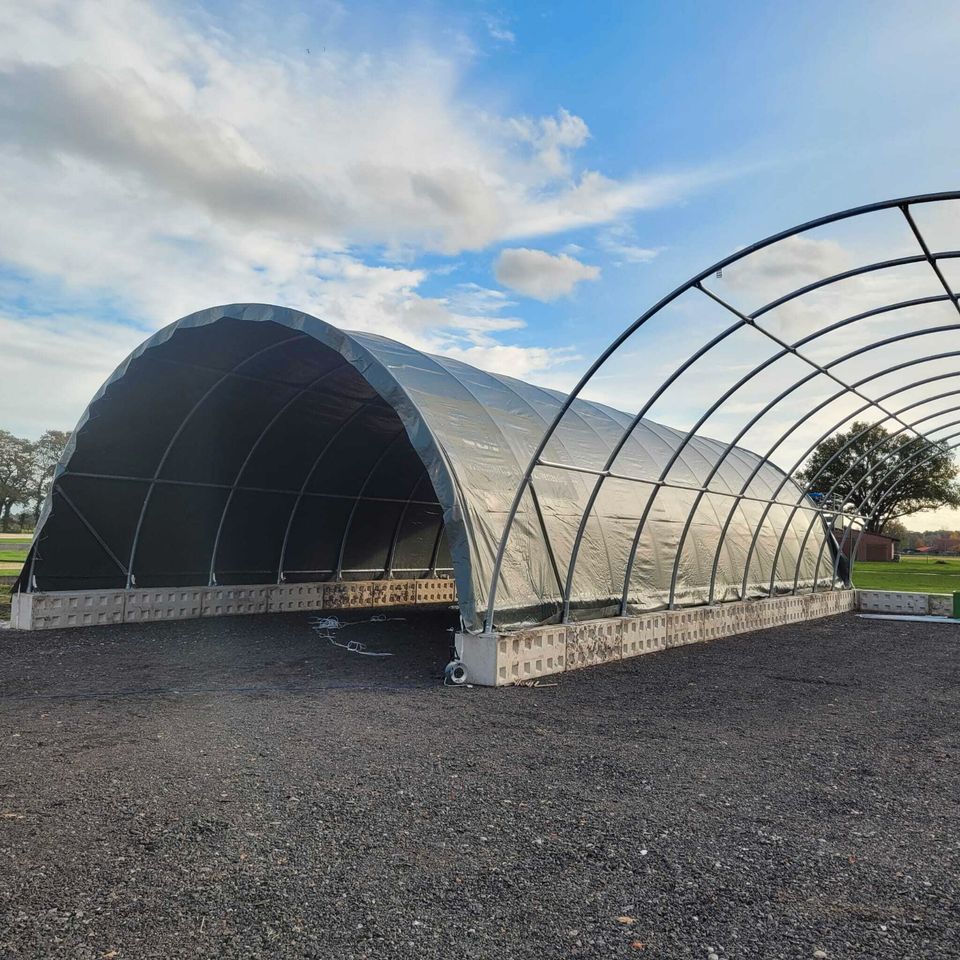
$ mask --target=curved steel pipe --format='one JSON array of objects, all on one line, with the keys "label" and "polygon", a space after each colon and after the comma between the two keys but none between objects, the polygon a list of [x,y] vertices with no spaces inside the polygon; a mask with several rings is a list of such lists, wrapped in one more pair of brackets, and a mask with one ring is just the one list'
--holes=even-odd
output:
[{"label": "curved steel pipe", "polygon": [[523,494],[547,445],[572,404],[597,372],[620,347],[653,316],[692,287],[727,266],[785,239],[802,234],[815,228],[869,213],[960,198],[960,191],[945,192],[911,196],[899,199],[864,205],[812,220],[796,227],[781,231],[722,259],[669,293],[625,329],[596,359],[582,376],[562,404],[534,450],[517,488],[501,534],[491,576],[488,599],[484,621],[486,630],[492,630],[496,603],[496,595],[507,544]]},{"label": "curved steel pipe", "polygon": [[[873,512],[864,515],[870,518],[876,517],[879,505],[889,498],[889,491],[885,490],[883,485],[896,471],[912,460],[922,455],[929,450],[929,446],[923,446],[881,477],[877,482],[876,487],[881,491],[879,503],[874,506]],[[879,461],[856,482],[849,492],[850,494],[861,484],[877,469],[897,454],[902,452],[902,448],[891,451],[886,457]],[[919,467],[943,453],[939,449],[921,463],[911,468],[895,485],[899,486],[903,479],[915,472]],[[960,435],[960,430],[944,437],[936,439],[924,439],[924,444],[937,445]],[[797,557],[802,558],[804,549],[817,519],[816,517],[806,531]],[[960,425],[960,419],[935,429],[947,429],[952,426]],[[774,572],[779,556],[779,551],[774,560]],[[856,462],[843,476],[845,477],[857,464]],[[844,478],[840,477],[838,483]]]},{"label": "curved steel pipe", "polygon": [[[703,424],[730,396],[764,369],[788,352],[813,367],[817,373],[826,375],[840,385],[844,393],[853,393],[885,415],[885,418],[904,423],[877,401],[863,395],[855,388],[838,378],[831,372],[831,368],[875,349],[918,336],[959,329],[960,325],[956,323],[895,335],[851,351],[827,364],[818,364],[799,352],[794,345],[789,344],[751,321],[748,317],[697,283],[697,288],[741,320],[783,347],[781,354],[775,354],[757,366],[729,390],[704,414],[684,437],[678,450],[683,450]],[[642,533],[656,497],[655,490],[648,500],[640,520],[627,560],[621,603],[621,614],[626,612],[633,565]],[[824,334],[829,329],[836,329],[862,318],[862,314],[837,323],[807,336],[802,342],[808,343]],[[677,552],[671,582],[671,596],[675,596],[675,583],[679,565],[679,551]],[[664,469],[663,479],[676,461],[676,451]],[[934,298],[925,298],[925,302],[944,301],[945,295]],[[902,303],[885,309],[889,310],[902,308]],[[690,514],[688,514],[684,535],[689,527]],[[786,533],[786,527],[781,536],[781,542]]]},{"label": "curved steel pipe", "polygon": [[[726,535],[741,500],[764,464],[770,461],[779,446],[809,419],[845,395],[845,391],[838,391],[789,426],[758,461],[740,489],[737,499],[731,505],[719,536],[711,569],[708,605],[714,602],[719,561],[725,542]],[[804,451],[785,475],[773,495],[774,499],[817,446],[850,420],[870,408],[870,404],[865,404],[837,421]],[[854,384],[861,386],[897,370],[940,359],[960,357],[960,350],[945,355],[939,354],[904,362],[892,368],[871,375]],[[886,400],[919,386],[942,380],[960,376],[960,370],[928,377],[894,389],[877,399]],[[768,510],[760,517],[760,526],[765,521]],[[753,550],[748,553],[745,569],[749,567],[749,561]],[[897,411],[901,414],[911,407],[907,406]],[[925,399],[917,404],[930,402]]]}]

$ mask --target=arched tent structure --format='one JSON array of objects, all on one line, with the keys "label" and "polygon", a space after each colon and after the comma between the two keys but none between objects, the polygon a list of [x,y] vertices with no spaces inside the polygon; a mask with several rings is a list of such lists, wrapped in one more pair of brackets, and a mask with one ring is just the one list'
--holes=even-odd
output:
[{"label": "arched tent structure", "polygon": [[[599,356],[568,396],[425,354],[376,335],[344,332],[300,312],[260,305],[223,306],[182,319],[145,342],[107,381],[82,419],[56,476],[19,589],[49,591],[179,585],[251,584],[454,576],[463,622],[475,634],[537,622],[585,620],[828,589],[841,584],[835,529],[850,539],[930,460],[960,446],[959,327],[960,193],[941,193],[877,203],[821,218],[743,248],[691,278],[644,313]],[[843,476],[822,490],[823,472],[801,479],[801,467],[820,441],[857,423],[854,439],[837,453],[849,463]],[[585,398],[607,383],[629,414]],[[855,440],[878,424],[892,435],[862,451]]]},{"label": "arched tent structure", "polygon": [[[376,335],[344,332],[308,314],[273,306],[237,303],[193,314],[160,331],[134,351],[101,387],[80,421],[58,469],[19,588],[47,592],[454,576],[462,617],[468,629],[480,630],[495,564],[499,561],[498,628],[561,616],[596,617],[620,611],[622,570],[648,499],[637,483],[609,476],[607,501],[590,504],[588,525],[579,530],[596,471],[614,454],[626,475],[652,476],[669,464],[673,483],[661,496],[636,556],[627,607],[633,611],[705,601],[719,512],[698,524],[680,576],[672,578],[672,552],[687,515],[686,499],[705,482],[740,500],[737,528],[729,532],[718,565],[719,600],[832,583],[831,557],[822,562],[826,531],[821,526],[805,541],[812,505],[792,509],[804,494],[778,468],[746,450],[642,419],[616,451],[632,416],[584,399],[565,406],[565,395],[419,351]],[[540,454],[559,465],[515,493],[546,429],[565,410]],[[583,555],[574,589],[566,592],[564,577],[575,542]],[[743,556],[758,529],[754,578],[742,584]],[[499,551],[509,516],[509,545]]]}]

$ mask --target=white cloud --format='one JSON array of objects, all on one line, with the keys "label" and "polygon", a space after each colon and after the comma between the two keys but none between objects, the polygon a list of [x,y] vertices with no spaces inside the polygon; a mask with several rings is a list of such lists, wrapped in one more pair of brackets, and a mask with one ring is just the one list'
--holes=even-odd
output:
[{"label": "white cloud", "polygon": [[[511,119],[465,97],[463,79],[472,55],[466,44],[440,54],[426,43],[392,43],[373,55],[339,44],[332,16],[325,48],[308,56],[296,45],[271,46],[267,31],[252,44],[189,8],[142,0],[35,0],[0,7],[0,261],[30,291],[56,289],[59,303],[109,305],[110,322],[72,308],[56,323],[19,313],[11,319],[25,344],[33,328],[46,346],[0,357],[2,382],[25,385],[15,396],[33,397],[29,384],[72,382],[79,355],[96,363],[100,381],[137,339],[169,321],[212,304],[241,301],[275,302],[305,310],[348,328],[373,330],[436,352],[448,352],[520,376],[561,363],[571,352],[535,344],[509,345],[510,332],[524,325],[504,292],[455,283],[437,294],[445,265],[424,269],[417,261],[424,253],[454,254],[512,240],[614,222],[628,212],[667,203],[705,181],[700,173],[614,179],[585,167],[578,154],[590,137],[586,121],[563,109],[548,117]],[[597,271],[569,257],[536,289],[556,297]],[[44,413],[50,423],[80,412],[72,395],[63,401],[64,414]],[[503,22],[486,26],[509,42]],[[82,394],[94,382],[84,374]],[[293,33],[278,22],[278,36]]]},{"label": "white cloud", "polygon": [[502,251],[496,261],[494,271],[498,282],[524,295],[543,301],[551,301],[570,294],[579,282],[599,279],[600,267],[586,264],[566,254],[553,255],[541,250],[525,248],[511,248]]},{"label": "white cloud", "polygon": [[131,327],[91,322],[82,316],[61,314],[41,319],[27,319],[7,313],[0,313],[0,339],[7,347],[0,352],[0,378],[5,396],[4,427],[18,435],[35,438],[47,429],[72,430],[92,396],[109,374],[145,336],[144,332]]},{"label": "white cloud", "polygon": [[549,176],[569,176],[571,167],[570,153],[586,143],[590,135],[587,125],[582,119],[561,108],[556,117],[543,117],[538,119],[514,118],[509,121],[509,125],[519,140],[529,143],[533,148],[537,159]]},{"label": "white cloud", "polygon": [[516,41],[516,37],[513,31],[509,29],[508,21],[504,16],[488,14],[483,17],[484,24],[490,37],[499,44],[506,45],[513,45]]},{"label": "white cloud", "polygon": [[598,246],[612,257],[617,266],[625,264],[635,265],[648,263],[660,254],[662,248],[645,247],[636,243],[634,230],[627,224],[615,224],[600,233],[597,239]]},{"label": "white cloud", "polygon": [[586,122],[565,110],[544,118],[499,119],[460,98],[461,66],[421,46],[379,58],[332,50],[320,56],[293,58],[244,48],[223,33],[205,33],[142,0],[121,0],[107,7],[94,0],[45,0],[0,17],[0,137],[4,154],[28,158],[38,176],[55,177],[61,164],[85,164],[165,209],[188,209],[232,230],[282,230],[285,235],[328,248],[374,243],[451,253],[480,248],[507,237],[549,233],[584,224],[608,222],[624,212],[659,203],[683,189],[686,181],[664,178],[612,180],[595,171],[575,171],[572,156],[590,137]]}]

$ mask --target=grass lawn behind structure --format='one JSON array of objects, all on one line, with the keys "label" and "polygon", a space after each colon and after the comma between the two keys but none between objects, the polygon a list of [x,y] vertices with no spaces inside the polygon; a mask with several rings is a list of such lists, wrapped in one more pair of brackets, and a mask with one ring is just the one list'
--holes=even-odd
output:
[{"label": "grass lawn behind structure", "polygon": [[0,564],[5,563],[22,563],[26,557],[31,543],[31,536],[20,536],[12,537],[6,534],[0,538]]},{"label": "grass lawn behind structure", "polygon": [[934,593],[951,593],[960,591],[960,558],[948,557],[911,556],[902,558],[900,562],[858,562],[854,564],[853,573],[854,586],[863,589]]},{"label": "grass lawn behind structure", "polygon": [[11,611],[11,588],[15,580],[15,576],[10,576],[4,571],[0,571],[0,620],[6,620],[10,619]]}]

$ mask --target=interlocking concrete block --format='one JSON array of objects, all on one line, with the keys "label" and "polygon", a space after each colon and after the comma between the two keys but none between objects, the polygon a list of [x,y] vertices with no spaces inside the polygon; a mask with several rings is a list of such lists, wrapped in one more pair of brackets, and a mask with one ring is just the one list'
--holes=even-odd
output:
[{"label": "interlocking concrete block", "polygon": [[807,596],[807,619],[818,619],[823,617],[832,616],[855,609],[856,603],[856,591],[846,589],[813,593]]},{"label": "interlocking concrete block", "polygon": [[719,626],[715,623],[711,624],[711,634],[707,635],[707,622],[705,618],[705,639],[719,639],[725,636],[733,636],[746,631],[748,627],[746,615],[746,609],[749,604],[741,601],[733,601],[716,605],[714,608],[704,608],[719,610],[722,618]]},{"label": "interlocking concrete block", "polygon": [[309,611],[323,609],[324,601],[324,583],[284,583],[272,585],[268,590],[268,611],[273,612]]},{"label": "interlocking concrete block", "polygon": [[624,659],[664,649],[666,645],[667,632],[665,612],[657,612],[622,619],[622,655]]},{"label": "interlocking concrete block", "polygon": [[760,628],[764,629],[783,625],[787,622],[787,606],[785,602],[788,598],[777,597],[756,601]]},{"label": "interlocking concrete block", "polygon": [[953,617],[953,598],[952,594],[929,594],[928,599],[929,615],[951,618]]},{"label": "interlocking concrete block", "polygon": [[737,620],[739,634],[754,632],[763,628],[763,611],[760,605],[763,601],[761,600],[740,602]]},{"label": "interlocking concrete block", "polygon": [[929,594],[892,591],[857,590],[857,598],[859,609],[864,612],[870,612],[917,615],[927,615],[929,611]]},{"label": "interlocking concrete block", "polygon": [[731,609],[735,604],[718,604],[702,608],[703,640],[710,641],[729,636],[736,632],[738,621],[738,611]]},{"label": "interlocking concrete block", "polygon": [[673,647],[685,645],[702,641],[704,636],[704,616],[702,607],[691,608],[666,611],[666,646]]},{"label": "interlocking concrete block", "polygon": [[[466,668],[468,683],[484,686],[496,686],[510,682],[506,677],[506,663],[502,679],[498,667],[501,656],[506,657],[506,649],[507,637],[498,633],[472,634],[458,631],[455,635],[455,644],[458,656]],[[553,672],[561,672],[562,668]]]},{"label": "interlocking concrete block", "polygon": [[33,594],[23,593],[16,593],[11,596],[11,625],[12,629],[27,630],[32,629]]},{"label": "interlocking concrete block", "polygon": [[158,620],[183,619],[195,618],[202,616],[204,588],[198,587],[186,588],[138,588],[127,592],[124,615],[124,622],[144,622]]},{"label": "interlocking concrete block", "polygon": [[347,609],[372,606],[373,588],[373,581],[341,581],[323,583],[323,609]]},{"label": "interlocking concrete block", "polygon": [[202,589],[202,617],[263,613],[267,611],[269,585],[236,585],[232,586],[210,587]]},{"label": "interlocking concrete block", "polygon": [[[123,622],[124,604],[124,591],[90,591],[36,593],[20,596],[18,618],[29,620],[29,629],[56,629],[68,627],[100,625]],[[30,596],[29,607],[27,611],[24,596]]]},{"label": "interlocking concrete block", "polygon": [[808,596],[788,596],[786,597],[778,598],[780,622],[786,624],[802,622],[808,618],[810,605]]},{"label": "interlocking concrete block", "polygon": [[524,630],[509,635],[498,644],[496,675],[498,684],[510,683],[520,680],[533,679],[568,669],[567,656],[567,646],[569,627],[553,625]]},{"label": "interlocking concrete block", "polygon": [[374,591],[374,599],[375,605],[394,606],[414,606],[417,602],[417,580],[386,580],[377,584],[378,590]]},{"label": "interlocking concrete block", "polygon": [[451,578],[439,578],[435,579],[422,579],[416,581],[417,590],[416,595],[416,605],[441,604],[453,604],[457,602],[456,581]]},{"label": "interlocking concrete block", "polygon": [[570,670],[621,659],[622,655],[622,617],[567,624],[566,649],[566,668]]},{"label": "interlocking concrete block", "polygon": [[845,589],[836,593],[838,606],[838,612],[850,612],[856,610],[856,591],[852,589]]}]

